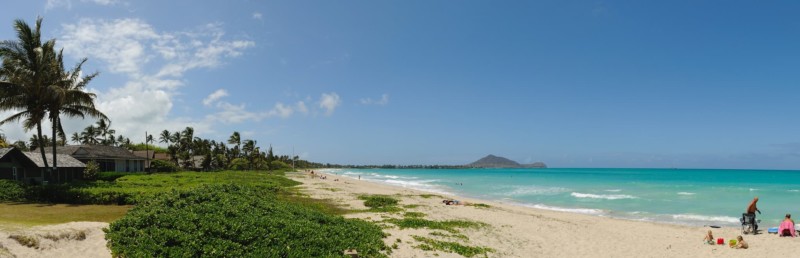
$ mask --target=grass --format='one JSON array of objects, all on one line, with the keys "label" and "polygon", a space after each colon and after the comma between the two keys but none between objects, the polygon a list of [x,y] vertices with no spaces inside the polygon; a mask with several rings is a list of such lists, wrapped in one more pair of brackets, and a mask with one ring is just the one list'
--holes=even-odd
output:
[{"label": "grass", "polygon": [[404,205],[401,207],[408,209],[412,209],[420,207],[422,205],[414,204],[410,204],[408,205]]},{"label": "grass", "polygon": [[39,248],[40,243],[38,239],[36,237],[27,235],[21,235],[13,234],[8,237],[18,242],[21,245],[31,248]]},{"label": "grass", "polygon": [[468,204],[465,206],[471,206],[481,208],[491,208],[491,206],[486,204],[480,203],[475,203],[473,204]]},{"label": "grass", "polygon": [[478,228],[486,226],[485,223],[462,220],[434,221],[419,218],[408,217],[401,219],[389,219],[384,221],[396,225],[402,229],[409,228],[425,228],[443,230],[452,233],[459,233],[458,228]]},{"label": "grass", "polygon": [[106,205],[80,205],[58,204],[40,204],[18,203],[0,203],[0,220],[0,224],[16,224],[30,226],[65,223],[75,221],[88,221],[111,222],[123,217],[132,206]]},{"label": "grass", "polygon": [[491,248],[485,247],[481,247],[467,246],[454,242],[450,242],[437,240],[420,236],[412,235],[413,239],[422,243],[415,247],[428,251],[443,251],[452,253],[456,253],[463,256],[467,257],[471,257],[482,254],[486,256],[488,252],[494,252],[495,250]]},{"label": "grass", "polygon": [[426,216],[426,214],[421,212],[405,212],[404,217],[409,218],[421,218]]},{"label": "grass", "polygon": [[435,231],[430,233],[429,234],[429,235],[443,237],[454,238],[459,239],[464,241],[468,241],[469,239],[468,237],[462,234],[454,233],[456,234],[448,234],[437,231]]},{"label": "grass", "polygon": [[72,230],[74,231],[63,232],[56,234],[49,233],[41,237],[54,241],[57,241],[65,239],[70,240],[85,240],[86,238],[86,231],[84,230]]},{"label": "grass", "polygon": [[366,212],[383,212],[390,213],[399,212],[403,211],[402,208],[397,207],[399,200],[389,196],[383,195],[362,195],[357,198],[365,201],[364,205],[370,209],[363,211]]},{"label": "grass", "polygon": [[420,194],[419,196],[423,198],[427,199],[435,197],[440,198],[444,198],[443,196],[435,194]]}]

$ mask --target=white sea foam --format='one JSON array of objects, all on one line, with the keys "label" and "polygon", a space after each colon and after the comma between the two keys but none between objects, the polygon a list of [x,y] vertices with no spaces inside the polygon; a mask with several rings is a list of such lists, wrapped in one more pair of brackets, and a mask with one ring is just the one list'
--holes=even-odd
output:
[{"label": "white sea foam", "polygon": [[609,189],[604,191],[608,192],[619,192],[623,190],[620,189]]},{"label": "white sea foam", "polygon": [[537,204],[533,205],[524,205],[526,206],[535,208],[540,209],[558,211],[583,214],[598,215],[602,214],[605,212],[602,210],[597,209],[577,208],[568,208],[549,206],[540,204]]},{"label": "white sea foam", "polygon": [[634,199],[639,198],[635,196],[619,194],[607,195],[590,194],[584,193],[573,192],[572,191],[571,196],[578,198],[582,198],[601,199],[613,200],[622,199]]},{"label": "white sea foam", "polygon": [[676,194],[681,195],[694,195],[697,193],[687,192],[679,192]]},{"label": "white sea foam", "polygon": [[508,192],[501,193],[502,195],[509,196],[519,196],[540,195],[553,195],[569,191],[569,189],[560,187],[554,187],[532,186],[515,186],[514,189]]},{"label": "white sea foam", "polygon": [[700,222],[716,222],[733,223],[733,224],[737,223],[741,223],[737,217],[723,216],[712,216],[692,214],[673,214],[672,218],[679,221]]},{"label": "white sea foam", "polygon": [[800,190],[794,189],[790,190],[787,191],[791,192],[800,192]]},{"label": "white sea foam", "polygon": [[439,186],[430,183],[436,182],[440,180],[417,180],[413,181],[403,180],[388,179],[386,180],[368,180],[370,181],[392,185],[424,191],[437,193],[442,194],[450,195],[450,193],[444,190]]},{"label": "white sea foam", "polygon": [[749,188],[749,191],[753,192],[751,191],[756,191],[760,189],[753,188]]}]

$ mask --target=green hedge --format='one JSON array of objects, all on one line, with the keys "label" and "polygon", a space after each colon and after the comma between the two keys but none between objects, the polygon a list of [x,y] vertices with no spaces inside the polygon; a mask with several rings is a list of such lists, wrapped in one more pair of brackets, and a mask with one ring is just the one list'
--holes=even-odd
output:
[{"label": "green hedge", "polygon": [[0,180],[0,202],[11,202],[24,201],[25,197],[25,190],[22,184],[12,180]]},{"label": "green hedge", "polygon": [[99,172],[96,179],[98,180],[112,182],[119,178],[129,175],[141,174],[143,172]]},{"label": "green hedge", "polygon": [[378,226],[368,222],[324,213],[295,203],[283,201],[276,197],[275,190],[266,190],[257,187],[229,185],[213,185],[182,191],[172,191],[142,202],[131,210],[123,218],[112,223],[107,231],[106,238],[114,256],[131,257],[341,257],[344,249],[355,248],[363,257],[386,257],[379,251],[388,249],[382,240],[384,234]]},{"label": "green hedge", "polygon": [[180,170],[178,166],[173,163],[169,161],[159,160],[151,160],[150,167],[150,169],[155,171],[156,172],[176,172]]}]

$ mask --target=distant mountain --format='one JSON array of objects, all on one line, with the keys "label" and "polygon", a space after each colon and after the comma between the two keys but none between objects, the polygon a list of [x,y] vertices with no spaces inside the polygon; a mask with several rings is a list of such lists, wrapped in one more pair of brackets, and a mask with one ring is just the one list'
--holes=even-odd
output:
[{"label": "distant mountain", "polygon": [[542,162],[538,162],[530,164],[521,164],[512,160],[502,157],[491,155],[487,156],[465,166],[468,167],[483,168],[546,168],[547,166]]}]

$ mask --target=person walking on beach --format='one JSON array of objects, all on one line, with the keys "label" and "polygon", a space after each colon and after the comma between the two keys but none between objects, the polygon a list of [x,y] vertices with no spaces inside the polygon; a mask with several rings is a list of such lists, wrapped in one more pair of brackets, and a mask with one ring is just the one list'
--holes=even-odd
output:
[{"label": "person walking on beach", "polygon": [[755,197],[748,206],[746,210],[745,216],[747,220],[747,222],[753,225],[753,234],[756,234],[757,232],[756,216],[755,212],[761,213],[761,212],[757,207],[757,203],[759,199],[758,197]]}]

